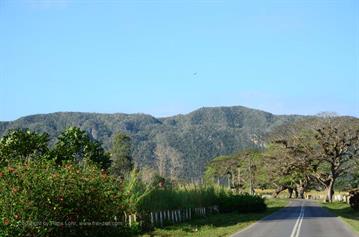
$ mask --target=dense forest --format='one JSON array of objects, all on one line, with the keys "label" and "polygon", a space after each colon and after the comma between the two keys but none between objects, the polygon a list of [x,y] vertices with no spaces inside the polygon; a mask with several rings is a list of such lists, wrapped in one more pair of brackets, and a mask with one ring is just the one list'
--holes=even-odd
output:
[{"label": "dense forest", "polygon": [[144,114],[124,114],[120,113],[112,114],[86,113],[63,112],[47,114],[27,116],[11,122],[0,122],[0,138],[11,128],[28,128],[33,131],[49,133],[50,137],[50,143],[54,144],[58,135],[67,127],[75,126],[87,131],[93,138],[102,142],[105,149],[110,150],[114,135],[119,131],[126,133],[132,138],[132,156],[136,166],[157,170],[160,175],[170,177],[182,179],[199,179],[203,174],[205,167],[215,156],[231,154],[244,149],[260,147],[262,145],[263,137],[275,127],[295,121],[305,117],[294,115],[274,115],[270,113],[239,106],[234,107],[224,107],[202,108],[185,115],[178,115],[170,117],[158,118]]}]

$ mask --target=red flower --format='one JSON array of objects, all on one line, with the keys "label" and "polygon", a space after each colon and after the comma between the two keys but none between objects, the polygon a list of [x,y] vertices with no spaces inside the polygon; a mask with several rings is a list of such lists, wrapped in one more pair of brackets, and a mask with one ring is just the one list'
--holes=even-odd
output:
[{"label": "red flower", "polygon": [[3,177],[4,175],[1,171],[0,173],[0,177]]},{"label": "red flower", "polygon": [[10,224],[9,220],[5,218],[3,220],[3,224],[6,225]]}]

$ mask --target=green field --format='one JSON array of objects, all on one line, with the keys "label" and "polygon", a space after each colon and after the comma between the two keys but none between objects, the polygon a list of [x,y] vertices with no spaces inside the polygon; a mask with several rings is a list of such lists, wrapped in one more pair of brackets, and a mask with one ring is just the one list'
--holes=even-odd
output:
[{"label": "green field", "polygon": [[180,224],[166,227],[162,228],[157,228],[153,231],[139,236],[144,237],[150,237],[159,236],[163,237],[167,236],[180,237],[184,236],[205,237],[211,237],[228,236],[252,224],[266,216],[278,210],[283,207],[285,207],[288,203],[288,199],[270,199],[265,201],[268,207],[266,211],[262,213],[256,213],[242,214],[237,212],[222,214],[213,215],[203,219],[197,219],[190,222]]},{"label": "green field", "polygon": [[358,233],[359,233],[359,213],[358,211],[354,211],[348,204],[339,202],[335,202],[331,203],[322,203],[322,206],[328,210],[332,212],[338,216],[348,224]]}]

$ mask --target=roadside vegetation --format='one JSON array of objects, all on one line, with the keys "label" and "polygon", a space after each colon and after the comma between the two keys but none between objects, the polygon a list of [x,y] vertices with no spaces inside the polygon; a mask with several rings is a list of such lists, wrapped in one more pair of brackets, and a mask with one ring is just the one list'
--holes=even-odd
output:
[{"label": "roadside vegetation", "polygon": [[188,222],[163,228],[156,228],[155,230],[145,234],[140,235],[138,236],[145,237],[157,236],[162,237],[168,236],[179,237],[186,236],[203,237],[212,236],[210,237],[223,236],[229,236],[245,228],[268,215],[284,207],[288,204],[289,199],[268,199],[264,201],[266,202],[267,208],[265,212],[257,213],[242,213],[238,211],[227,213],[208,216],[207,218],[202,219],[198,219]]},{"label": "roadside vegetation", "polygon": [[214,185],[188,185],[167,181],[162,177],[155,175],[146,181],[133,166],[130,155],[129,138],[123,134],[116,136],[113,150],[106,152],[98,141],[92,139],[82,130],[72,127],[62,132],[53,147],[47,146],[49,136],[25,130],[12,130],[0,140],[0,188],[1,192],[0,203],[0,236],[28,236],[123,236],[132,235],[152,228],[154,223],[150,222],[150,213],[161,211],[176,211],[175,223],[182,222],[182,218],[179,214],[179,210],[189,208],[193,219],[210,216],[211,212],[198,214],[196,208],[213,208],[218,213],[226,213],[234,211],[242,213],[258,213],[266,211],[266,205],[261,197],[245,194],[234,193],[227,188]]},{"label": "roadside vegetation", "polygon": [[352,209],[348,204],[340,202],[334,202],[330,203],[323,203],[320,205],[341,218],[348,224],[358,233],[359,233],[359,212]]},{"label": "roadside vegetation", "polygon": [[[313,189],[324,191],[326,201],[332,202],[335,187],[340,184],[342,188],[347,190],[359,184],[359,120],[347,117],[326,117],[311,118],[280,126],[265,137],[252,137],[253,149],[242,150],[233,155],[218,157],[208,164],[202,182],[191,183],[187,180],[179,180],[172,176],[161,176],[161,162],[157,171],[139,166],[133,162],[131,138],[125,133],[115,134],[111,150],[105,150],[100,142],[81,129],[73,127],[64,130],[50,146],[49,134],[33,132],[27,129],[19,129],[11,130],[0,139],[0,232],[0,236],[8,237],[19,236],[127,236],[148,232],[164,236],[207,235],[227,235],[247,226],[255,221],[285,205],[286,201],[269,199],[265,201],[265,197],[278,197],[282,191],[287,190],[290,197],[303,198],[306,191]],[[327,206],[344,213],[343,218],[353,219],[350,212],[333,206]],[[357,201],[350,206],[357,209],[359,197],[349,199]],[[166,150],[168,157],[175,159],[170,151]]]}]

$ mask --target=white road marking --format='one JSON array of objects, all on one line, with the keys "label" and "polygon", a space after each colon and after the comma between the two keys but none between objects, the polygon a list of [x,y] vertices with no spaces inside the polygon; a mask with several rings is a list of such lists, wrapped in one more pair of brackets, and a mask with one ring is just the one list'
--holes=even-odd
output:
[{"label": "white road marking", "polygon": [[303,204],[302,202],[300,213],[297,220],[295,225],[290,236],[291,237],[299,237],[300,230],[302,223],[304,215],[304,211]]},{"label": "white road marking", "polygon": [[302,215],[299,225],[298,225],[296,237],[299,237],[299,235],[301,227],[304,217],[305,213],[304,215],[305,208],[302,206]]}]

